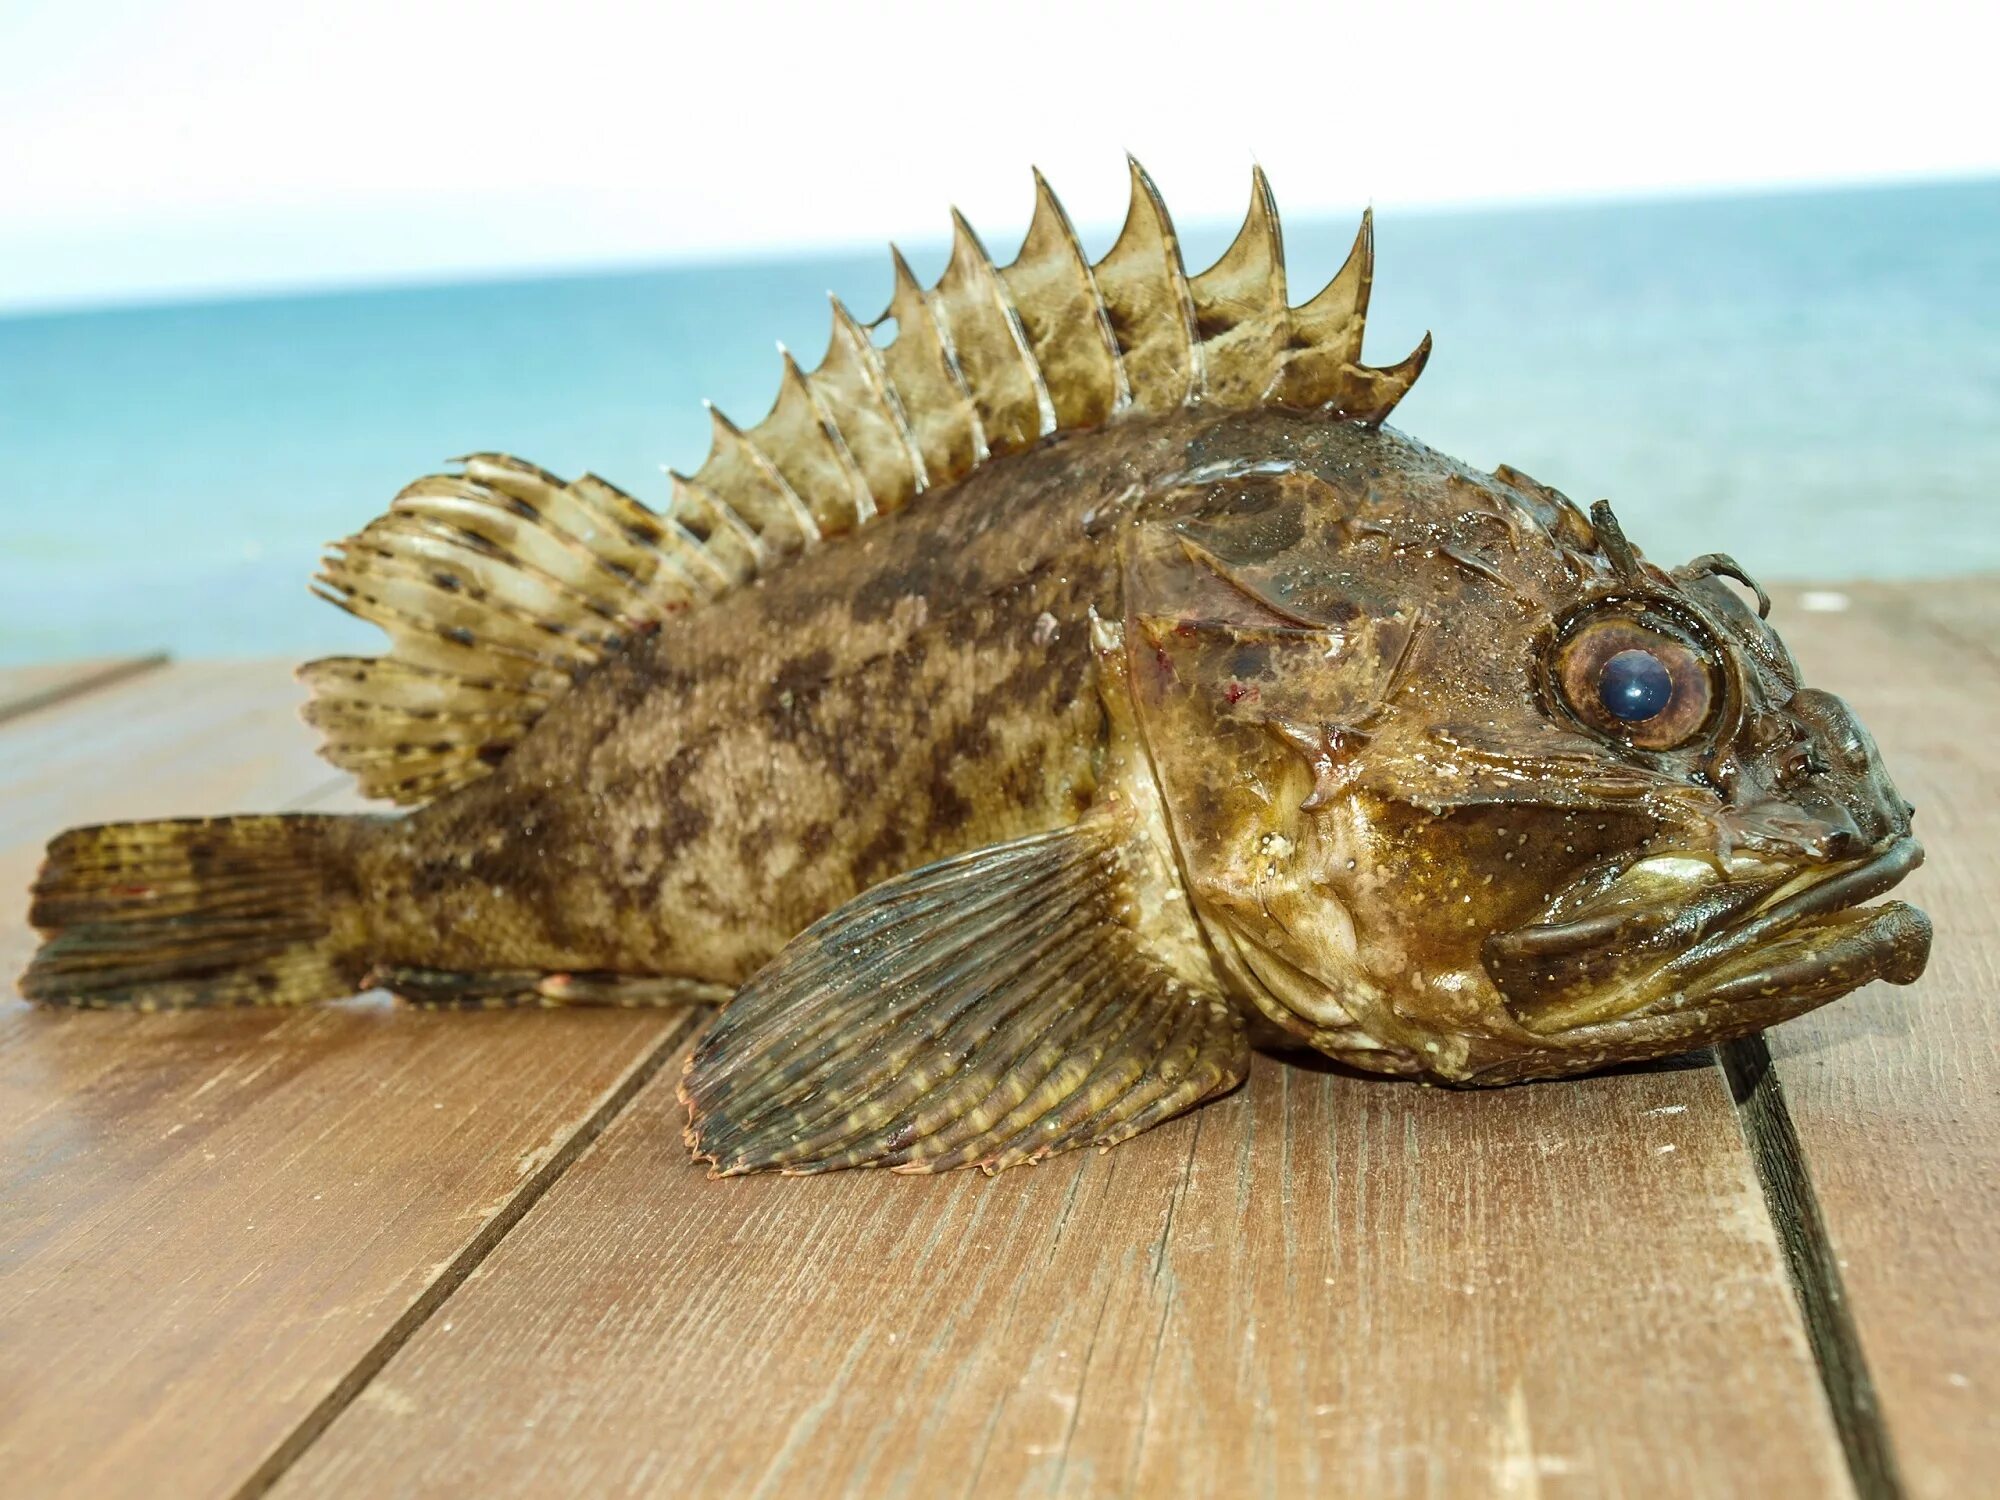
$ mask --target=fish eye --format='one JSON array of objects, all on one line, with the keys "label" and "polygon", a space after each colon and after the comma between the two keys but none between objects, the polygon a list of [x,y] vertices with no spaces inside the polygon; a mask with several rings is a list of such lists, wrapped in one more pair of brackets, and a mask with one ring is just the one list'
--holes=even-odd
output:
[{"label": "fish eye", "polygon": [[1622,615],[1588,621],[1564,634],[1556,647],[1553,676],[1566,708],[1587,726],[1608,737],[1646,749],[1668,750],[1688,742],[1709,724],[1717,695],[1715,675],[1703,653],[1688,641],[1636,619]]},{"label": "fish eye", "polygon": [[1654,653],[1642,648],[1629,648],[1609,657],[1600,671],[1597,686],[1600,703],[1613,717],[1627,723],[1640,723],[1656,717],[1673,699],[1673,679],[1669,667]]}]

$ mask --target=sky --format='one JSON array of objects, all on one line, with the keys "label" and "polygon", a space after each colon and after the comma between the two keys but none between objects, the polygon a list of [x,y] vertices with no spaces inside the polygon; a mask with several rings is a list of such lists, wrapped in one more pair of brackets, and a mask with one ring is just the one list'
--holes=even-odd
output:
[{"label": "sky", "polygon": [[1139,155],[1183,220],[1240,216],[1252,162],[1265,165],[1288,215],[1696,192],[2000,172],[2000,127],[1990,80],[2000,8],[1967,0],[1860,5],[1692,1],[1669,5],[1209,1],[803,4],[727,0],[527,5],[501,0],[0,0],[0,310],[761,254],[942,236],[954,202],[1007,254],[1031,207],[1030,163],[1045,170],[1081,227],[1114,230],[1125,205],[1124,151]]}]

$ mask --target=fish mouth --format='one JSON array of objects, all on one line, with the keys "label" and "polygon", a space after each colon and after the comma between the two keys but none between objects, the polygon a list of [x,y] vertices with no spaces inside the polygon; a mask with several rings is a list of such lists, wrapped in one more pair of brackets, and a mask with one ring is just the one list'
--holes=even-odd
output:
[{"label": "fish mouth", "polygon": [[1755,1012],[1760,1025],[1802,1012],[1877,979],[1906,985],[1923,973],[1932,936],[1926,915],[1903,902],[1865,905],[1892,888],[1922,863],[1923,849],[1915,839],[1903,835],[1856,859],[1797,867],[1748,856],[1725,861],[1676,853],[1643,859],[1561,919],[1525,926],[1487,939],[1483,958],[1510,1011],[1525,1029],[1545,1036],[1593,1031],[1603,1024],[1689,1013]]}]

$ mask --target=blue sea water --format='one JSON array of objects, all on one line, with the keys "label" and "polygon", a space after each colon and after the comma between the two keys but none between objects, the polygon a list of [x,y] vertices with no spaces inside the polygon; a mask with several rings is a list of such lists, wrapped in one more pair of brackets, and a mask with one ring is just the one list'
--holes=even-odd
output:
[{"label": "blue sea water", "polygon": [[[887,301],[887,256],[820,256],[784,261],[0,319],[0,662],[164,648],[183,654],[308,654],[373,647],[374,633],[304,595],[322,542],[359,528],[408,480],[458,453],[502,447],[564,474],[592,469],[661,505],[664,464],[693,468],[706,450],[705,395],[748,424],[761,416],[777,386],[776,338],[811,362],[825,345],[827,287],[864,312]],[[1485,468],[1505,460],[1583,501],[1611,496],[1631,536],[1662,560],[1724,549],[1766,577],[1916,576],[2000,567],[2000,180],[1870,190],[1472,213],[1383,215],[1369,357],[1388,363],[1435,329],[1436,356],[1394,424]],[[1346,220],[1286,225],[1294,296],[1308,295],[1337,266],[1353,228]],[[1183,225],[1189,264],[1200,267],[1226,244],[1233,225]],[[912,256],[926,276],[942,263],[942,245]]]}]

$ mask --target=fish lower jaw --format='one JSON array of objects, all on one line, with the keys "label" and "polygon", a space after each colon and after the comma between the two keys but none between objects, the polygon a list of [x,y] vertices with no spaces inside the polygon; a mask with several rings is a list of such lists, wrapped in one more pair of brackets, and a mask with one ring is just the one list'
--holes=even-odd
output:
[{"label": "fish lower jaw", "polygon": [[[1564,1076],[1617,1064],[1657,1058],[1736,1040],[1811,1011],[1876,979],[1906,985],[1920,974],[1930,941],[1930,924],[1924,913],[1900,901],[1819,918],[1794,944],[1773,944],[1762,961],[1675,991],[1634,1012],[1544,1039],[1545,1045],[1482,1066],[1454,1082],[1482,1087]],[[1781,947],[1825,951],[1838,932],[1851,942],[1860,964],[1814,958],[1811,972],[1778,973],[1773,961]]]},{"label": "fish lower jaw", "polygon": [[1699,971],[1672,999],[1681,1005],[1747,1004],[1797,998],[1820,1004],[1876,979],[1901,986],[1911,983],[1924,971],[1932,933],[1927,915],[1899,900],[1806,916],[1767,943],[1732,954]]},{"label": "fish lower jaw", "polygon": [[[1928,916],[1906,903],[1893,901],[1806,916],[1762,943],[1737,950],[1684,975],[1657,971],[1625,986],[1585,996],[1570,1004],[1535,1012],[1532,1030],[1552,1048],[1587,1053],[1615,1041],[1627,1057],[1652,1056],[1744,1035],[1807,1012],[1877,980],[1907,986],[1923,973],[1932,937]],[[1632,1046],[1641,1040],[1651,1044],[1643,1054]]]},{"label": "fish lower jaw", "polygon": [[1929,924],[1923,914],[1897,901],[1874,907],[1861,904],[1891,889],[1922,862],[1922,848],[1913,840],[1902,837],[1861,858],[1802,873],[1766,888],[1747,904],[1734,902],[1732,919],[1643,969],[1584,985],[1569,964],[1604,962],[1607,946],[1547,953],[1528,975],[1495,973],[1509,1010],[1524,1030],[1557,1046],[1592,1044],[1605,1028],[1722,1003],[1797,1013],[1877,978],[1906,984],[1920,973],[1929,950]]}]

